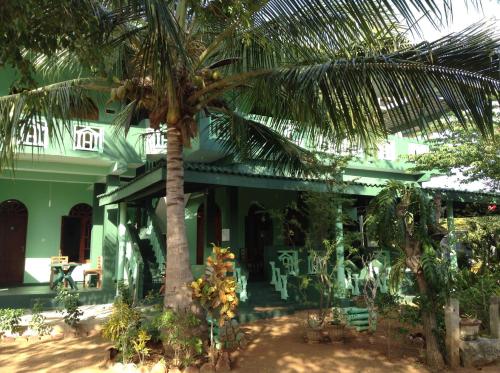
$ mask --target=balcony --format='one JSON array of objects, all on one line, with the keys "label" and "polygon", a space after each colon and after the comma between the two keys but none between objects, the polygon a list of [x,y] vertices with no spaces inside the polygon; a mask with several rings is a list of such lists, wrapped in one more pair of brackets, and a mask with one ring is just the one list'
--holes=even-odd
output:
[{"label": "balcony", "polygon": [[29,146],[34,147],[47,148],[49,144],[48,128],[46,123],[40,122],[28,127],[25,126],[22,130],[21,139],[18,143],[23,146]]},{"label": "balcony", "polygon": [[145,136],[146,154],[152,155],[161,154],[166,154],[167,141],[166,134],[166,128],[161,128],[158,130],[154,130],[149,127],[146,131]]},{"label": "balcony", "polygon": [[104,128],[100,127],[88,126],[78,126],[80,125],[74,127],[73,134],[73,150],[81,150],[102,153],[104,148]]}]

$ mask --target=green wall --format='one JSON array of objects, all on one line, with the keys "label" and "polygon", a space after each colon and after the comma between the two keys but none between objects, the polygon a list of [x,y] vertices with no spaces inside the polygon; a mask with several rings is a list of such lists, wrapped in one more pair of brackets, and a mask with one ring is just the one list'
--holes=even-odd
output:
[{"label": "green wall", "polygon": [[0,203],[8,199],[16,199],[23,203],[28,209],[28,221],[26,245],[26,255],[24,279],[24,284],[49,282],[49,273],[50,257],[58,255],[59,251],[61,228],[61,217],[68,214],[71,208],[78,203],[85,203],[92,205],[93,190],[91,184],[80,184],[18,180],[0,179]]}]

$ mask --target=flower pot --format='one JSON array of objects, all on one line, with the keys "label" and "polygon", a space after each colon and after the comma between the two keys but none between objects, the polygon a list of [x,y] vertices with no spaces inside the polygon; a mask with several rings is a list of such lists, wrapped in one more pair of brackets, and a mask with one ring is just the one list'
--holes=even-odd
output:
[{"label": "flower pot", "polygon": [[308,329],[306,332],[305,337],[305,341],[308,343],[319,343],[321,342],[323,338],[322,331],[320,330],[312,329]]},{"label": "flower pot", "polygon": [[479,332],[479,328],[481,324],[481,320],[474,319],[470,318],[461,318],[460,323],[460,338],[465,341],[476,340],[478,336]]},{"label": "flower pot", "polygon": [[341,342],[344,340],[345,332],[344,334],[345,329],[345,325],[340,323],[338,324],[330,324],[328,327],[328,336],[331,342]]}]

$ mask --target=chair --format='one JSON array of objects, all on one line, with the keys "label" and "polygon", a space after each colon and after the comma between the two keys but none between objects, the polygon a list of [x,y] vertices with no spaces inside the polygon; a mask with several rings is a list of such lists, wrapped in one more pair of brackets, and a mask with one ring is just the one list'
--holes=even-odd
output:
[{"label": "chair", "polygon": [[83,271],[83,286],[86,287],[86,276],[89,275],[97,275],[98,277],[97,284],[97,288],[101,288],[102,286],[102,272],[103,274],[102,267],[102,256],[98,256],[97,259],[97,268],[93,269],[88,269]]},{"label": "chair", "polygon": [[49,282],[50,286],[52,286],[54,278],[55,271],[54,270],[52,267],[52,265],[57,264],[67,264],[69,260],[69,257],[67,256],[53,256],[51,257],[50,258],[50,266],[51,264],[50,273],[50,277]]}]

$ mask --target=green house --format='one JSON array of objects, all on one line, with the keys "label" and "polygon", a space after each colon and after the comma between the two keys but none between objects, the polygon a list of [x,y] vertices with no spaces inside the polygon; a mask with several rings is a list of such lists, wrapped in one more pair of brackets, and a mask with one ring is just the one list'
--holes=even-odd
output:
[{"label": "green house", "polygon": [[[129,283],[136,298],[142,298],[149,290],[160,290],[166,259],[165,235],[166,227],[164,154],[167,141],[160,132],[150,129],[147,120],[138,120],[126,136],[110,125],[119,108],[115,104],[107,105],[102,97],[96,97],[96,102],[102,102],[95,117],[74,124],[60,135],[50,138],[43,120],[23,133],[22,150],[16,157],[14,168],[5,167],[0,174],[0,307],[30,307],[36,297],[50,302],[55,292],[49,288],[52,257],[68,256],[69,261],[78,264],[72,274],[85,303],[111,302],[116,293],[117,282],[123,279]],[[267,293],[276,295],[275,269],[280,267],[284,276],[293,275],[290,264],[298,257],[297,244],[291,245],[283,236],[283,223],[273,217],[272,211],[282,211],[304,191],[327,191],[328,181],[271,172],[267,167],[249,162],[241,163],[228,159],[209,130],[209,118],[199,118],[200,134],[190,149],[185,149],[185,214],[192,272],[195,276],[203,271],[203,265],[213,243],[231,247],[250,287],[255,289],[250,296],[256,302]],[[428,175],[408,172],[409,165],[404,159],[405,155],[428,151],[428,145],[399,133],[394,135],[369,154],[361,149],[323,149],[327,153],[340,152],[353,155],[346,168],[337,178],[334,189],[353,200],[349,207],[341,206],[361,230],[363,213],[370,199],[377,194],[388,180],[418,183],[428,179]],[[438,190],[449,204],[448,215],[452,224],[453,207],[469,202],[490,203],[498,199],[497,195],[443,189]],[[83,271],[96,268],[102,262],[102,287],[83,287]],[[16,73],[4,69],[0,74],[0,95],[6,95]],[[297,270],[308,271],[305,259]],[[341,246],[336,254],[340,260],[343,255]],[[338,281],[345,281],[343,269]]]}]

